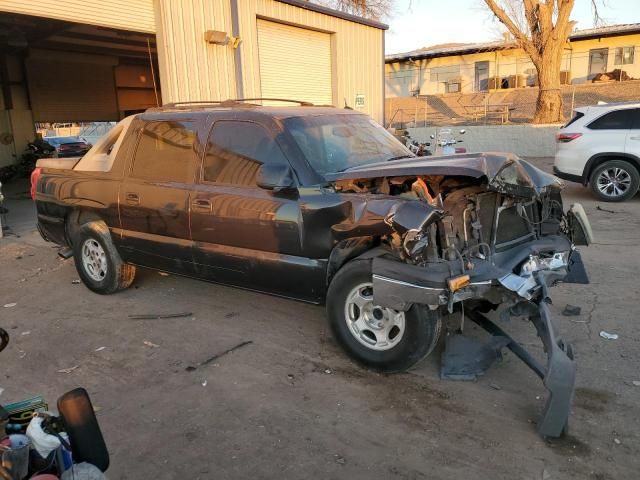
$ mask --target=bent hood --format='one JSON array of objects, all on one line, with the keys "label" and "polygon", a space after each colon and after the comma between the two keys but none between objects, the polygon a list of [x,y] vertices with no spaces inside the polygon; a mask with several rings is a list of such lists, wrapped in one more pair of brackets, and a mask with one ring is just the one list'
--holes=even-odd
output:
[{"label": "bent hood", "polygon": [[543,171],[512,154],[504,153],[472,153],[434,157],[418,157],[392,161],[375,163],[352,168],[338,173],[325,174],[325,178],[329,181],[348,179],[402,176],[461,176],[479,179],[485,177],[489,189],[502,193],[525,197],[539,196],[550,189],[559,189],[563,187],[563,183],[556,177]]}]

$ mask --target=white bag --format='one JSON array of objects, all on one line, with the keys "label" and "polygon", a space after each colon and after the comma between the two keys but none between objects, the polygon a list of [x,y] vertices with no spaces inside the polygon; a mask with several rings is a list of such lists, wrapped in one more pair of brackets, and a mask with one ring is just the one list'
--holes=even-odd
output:
[{"label": "white bag", "polygon": [[27,428],[26,433],[30,440],[31,440],[32,446],[42,458],[47,458],[51,452],[59,447],[61,443],[58,437],[46,433],[42,428],[43,417],[35,416],[30,422]]}]

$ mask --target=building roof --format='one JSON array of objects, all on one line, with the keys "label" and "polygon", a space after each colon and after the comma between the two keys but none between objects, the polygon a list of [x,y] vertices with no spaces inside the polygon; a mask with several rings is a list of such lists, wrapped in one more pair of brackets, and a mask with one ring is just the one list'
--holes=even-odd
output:
[{"label": "building roof", "polygon": [[274,0],[276,1],[311,11],[357,23],[383,30],[387,30],[389,28],[386,24],[373,20],[346,13],[305,0]]},{"label": "building roof", "polygon": [[[516,48],[517,44],[515,42],[495,41],[491,42],[464,44],[446,44],[423,48],[408,52],[386,55],[385,62],[390,63],[412,59],[415,60],[440,57],[502,50]],[[640,23],[622,24],[574,31],[570,36],[568,40],[572,41],[614,36],[636,33],[640,33]]]}]

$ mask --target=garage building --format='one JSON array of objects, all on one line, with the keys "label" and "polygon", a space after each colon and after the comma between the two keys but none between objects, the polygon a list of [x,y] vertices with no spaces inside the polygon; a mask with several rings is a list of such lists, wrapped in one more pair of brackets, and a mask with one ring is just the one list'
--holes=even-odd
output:
[{"label": "garage building", "polygon": [[384,24],[360,18],[301,0],[108,0],[0,0],[0,166],[15,163],[34,134],[34,122],[85,122],[117,120],[128,114],[162,103],[192,101],[223,100],[231,98],[281,98],[357,108],[382,123],[384,116]]}]

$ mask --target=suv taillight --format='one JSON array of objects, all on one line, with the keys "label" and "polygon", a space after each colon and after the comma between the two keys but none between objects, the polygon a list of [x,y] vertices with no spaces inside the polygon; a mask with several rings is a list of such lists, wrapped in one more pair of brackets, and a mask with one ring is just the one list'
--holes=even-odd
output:
[{"label": "suv taillight", "polygon": [[41,173],[41,168],[37,167],[32,171],[30,179],[31,181],[31,187],[30,191],[32,200],[35,200],[37,188],[37,184],[39,177]]},{"label": "suv taillight", "polygon": [[557,134],[556,139],[558,143],[567,143],[572,141],[582,136],[582,133],[561,133]]}]

